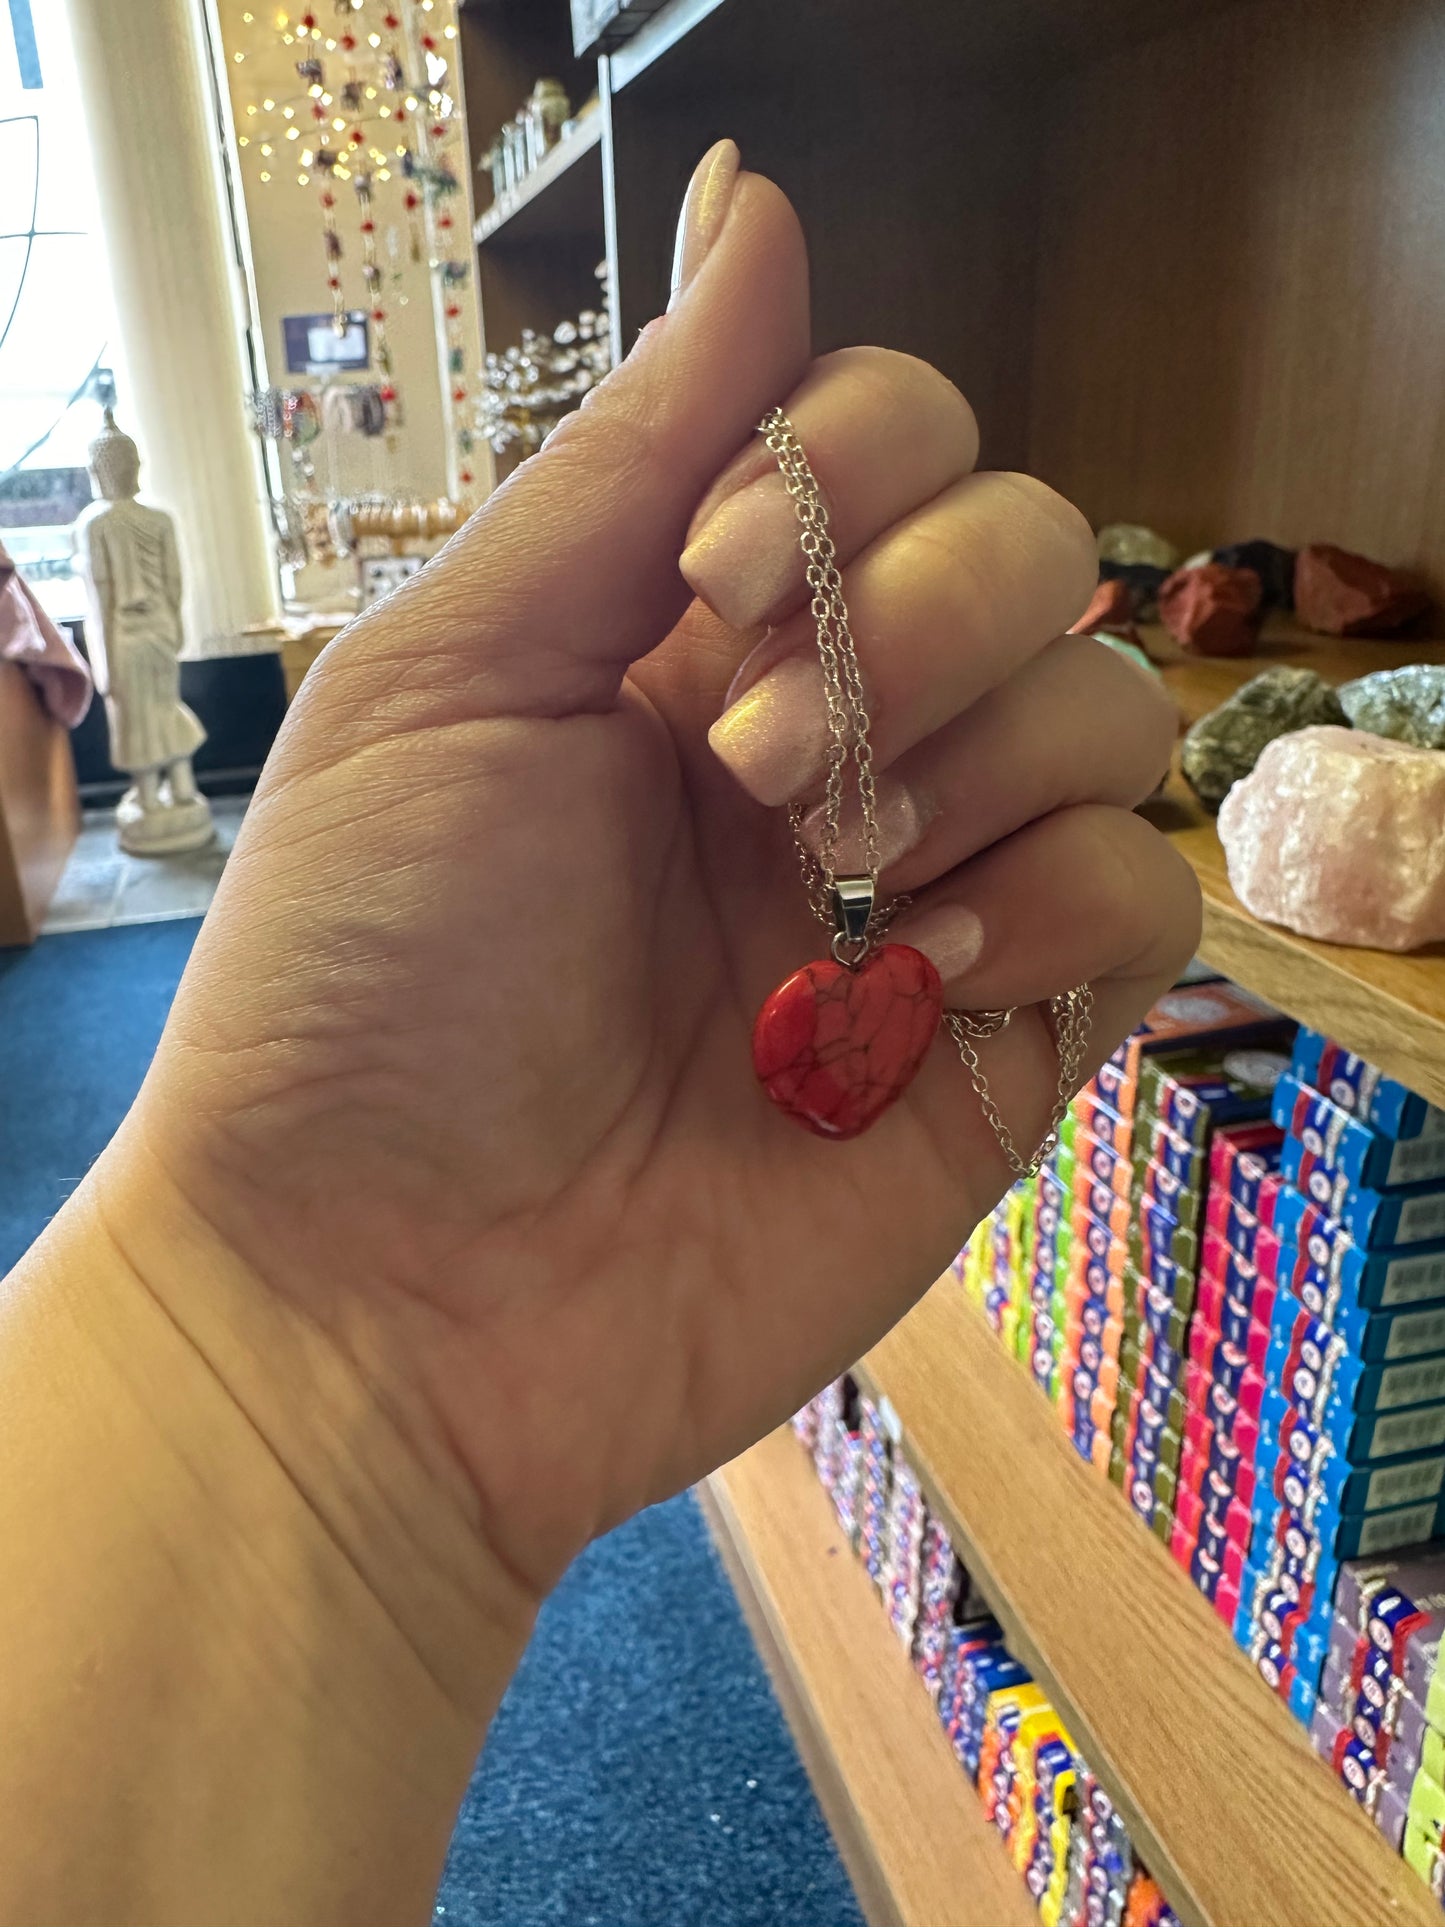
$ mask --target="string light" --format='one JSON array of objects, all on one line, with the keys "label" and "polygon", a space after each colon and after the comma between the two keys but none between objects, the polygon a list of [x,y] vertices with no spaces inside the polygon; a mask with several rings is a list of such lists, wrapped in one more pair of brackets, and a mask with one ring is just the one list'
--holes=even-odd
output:
[{"label": "string light", "polygon": [[299,157],[301,165],[305,168],[310,168],[314,162],[314,155],[313,151],[309,149],[303,149]]},{"label": "string light", "polygon": [[262,183],[268,183],[272,177],[268,171],[262,170],[259,175],[259,178]]},{"label": "string light", "polygon": [[320,100],[323,90],[320,83],[313,83],[308,90],[309,97]]},{"label": "string light", "polygon": [[381,36],[374,32],[368,35],[368,43],[373,49],[381,47]]},{"label": "string light", "polygon": [[386,118],[390,117],[391,110],[388,105],[382,104],[378,110],[379,117]]},{"label": "string light", "polygon": [[255,104],[248,104],[246,110],[247,116],[254,117],[258,110]]},{"label": "string light", "polygon": [[240,51],[236,51],[233,55],[233,59],[234,63],[239,64],[243,63],[245,57],[244,53]]},{"label": "string light", "polygon": [[299,139],[300,135],[300,130],[294,126],[287,129],[286,134],[286,138],[293,141]]},{"label": "string light", "polygon": [[294,119],[295,110],[291,106],[287,106],[282,109],[283,118],[289,121]]},{"label": "string light", "polygon": [[268,97],[263,99],[262,105],[264,110],[268,112],[275,110],[276,103],[273,98]]},{"label": "string light", "polygon": [[457,30],[454,24],[449,24],[444,27],[444,37],[448,39],[455,39],[457,36]]},{"label": "string light", "polygon": [[373,86],[367,85],[364,90],[365,98],[371,100],[377,98],[377,89]]},{"label": "string light", "polygon": [[404,104],[409,111],[415,111],[419,105],[418,100],[415,95],[407,95]]},{"label": "string light", "polygon": [[304,172],[298,172],[297,179],[299,185],[305,187],[309,185],[310,176]]},{"label": "string light", "polygon": [[238,137],[238,145],[242,148],[249,146],[249,137],[242,135]]},{"label": "string light", "polygon": [[248,12],[244,12],[242,16],[243,24],[249,25],[253,23],[254,17],[252,13]]},{"label": "string light", "polygon": [[398,144],[395,149],[395,154],[399,157],[404,157],[408,150],[404,144]]},{"label": "string light", "polygon": [[272,154],[273,150],[270,143],[262,143],[259,150],[262,155],[269,158]]},{"label": "string light", "polygon": [[390,169],[383,165],[378,168],[378,179],[382,181],[388,181],[391,177]]},{"label": "string light", "polygon": [[347,124],[344,118],[340,117],[335,117],[332,122],[332,126],[334,130],[340,132],[345,131]]}]

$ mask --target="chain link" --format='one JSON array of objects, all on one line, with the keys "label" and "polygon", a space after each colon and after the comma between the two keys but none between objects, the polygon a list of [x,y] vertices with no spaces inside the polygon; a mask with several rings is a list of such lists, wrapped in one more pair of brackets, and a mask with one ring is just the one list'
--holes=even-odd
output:
[{"label": "chain link", "polygon": [[[838,875],[841,818],[849,763],[856,772],[864,867],[875,889],[880,865],[875,783],[865,695],[824,500],[792,423],[781,408],[774,408],[758,427],[776,461],[797,516],[825,693],[829,738],[822,832],[816,851],[802,835],[806,806],[794,804],[790,817],[808,901],[825,928],[833,923],[833,888]],[[1023,1159],[991,1093],[975,1044],[1005,1029],[1014,1011],[945,1012],[945,1019],[987,1119],[1015,1176],[1032,1176],[1057,1146],[1059,1129],[1079,1076],[1093,1011],[1093,992],[1087,983],[1048,1000],[1059,1064],[1055,1102],[1043,1142],[1028,1162]],[[855,964],[909,899],[900,897],[873,907]]]}]

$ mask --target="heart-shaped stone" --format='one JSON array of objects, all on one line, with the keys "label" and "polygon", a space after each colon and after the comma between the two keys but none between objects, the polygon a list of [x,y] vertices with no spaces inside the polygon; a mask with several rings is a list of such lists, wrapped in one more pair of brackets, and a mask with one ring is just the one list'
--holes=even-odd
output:
[{"label": "heart-shaped stone", "polygon": [[902,1094],[921,1066],[942,1018],[942,986],[937,970],[923,953],[902,944],[886,944],[853,969],[828,959],[810,962],[783,982],[764,1002],[754,1026],[752,1045],[754,1068],[770,1099],[789,1116],[821,1136],[843,1140],[861,1134]]}]

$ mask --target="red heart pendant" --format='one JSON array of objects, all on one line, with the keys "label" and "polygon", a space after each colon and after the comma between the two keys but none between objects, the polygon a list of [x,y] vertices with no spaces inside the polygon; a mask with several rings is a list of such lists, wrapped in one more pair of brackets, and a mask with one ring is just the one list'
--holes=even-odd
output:
[{"label": "red heart pendant", "polygon": [[921,1066],[942,1018],[942,985],[935,967],[923,953],[902,944],[886,944],[853,970],[829,959],[810,962],[783,982],[764,1002],[753,1029],[753,1066],[770,1099],[787,1114],[819,1135],[843,1140],[861,1134],[902,1094]]}]

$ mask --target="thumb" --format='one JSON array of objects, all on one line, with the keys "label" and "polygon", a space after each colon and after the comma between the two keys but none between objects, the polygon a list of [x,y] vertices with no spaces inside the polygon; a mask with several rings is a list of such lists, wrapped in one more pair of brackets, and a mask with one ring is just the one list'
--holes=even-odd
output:
[{"label": "thumb", "polygon": [[806,252],[797,218],[782,191],[760,175],[736,172],[737,149],[723,141],[700,162],[683,209],[677,258],[691,271],[668,312],[648,325],[629,356],[487,502],[430,565],[347,632],[336,652],[335,673],[346,675],[349,713],[395,722],[398,693],[414,726],[420,698],[445,696],[450,712],[556,714],[611,705],[627,666],[661,642],[691,598],[676,566],[691,516],[707,487],[771,405],[794,388],[810,357]]}]

